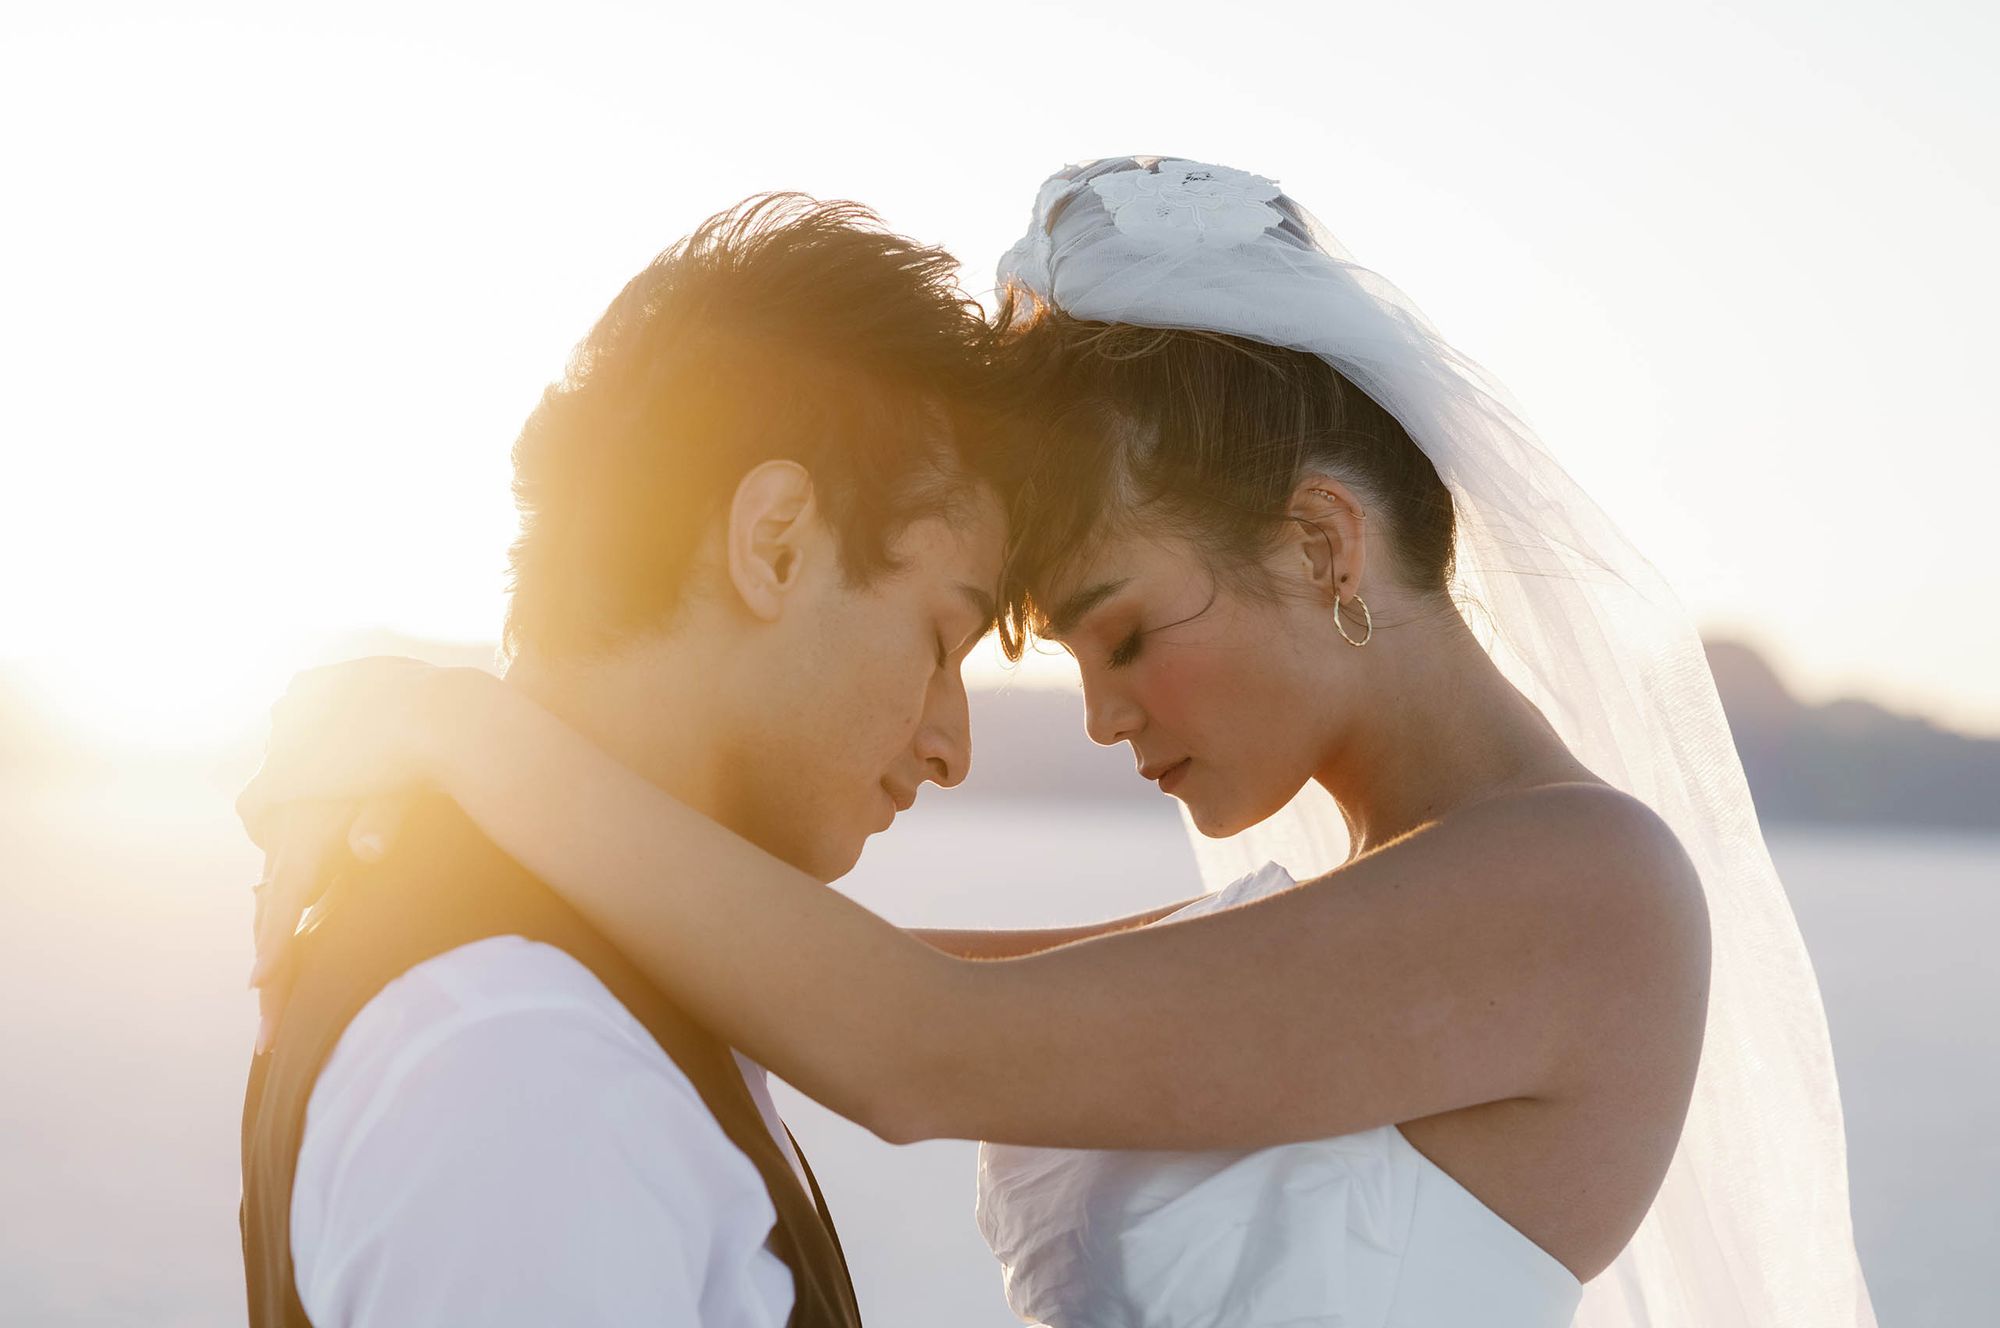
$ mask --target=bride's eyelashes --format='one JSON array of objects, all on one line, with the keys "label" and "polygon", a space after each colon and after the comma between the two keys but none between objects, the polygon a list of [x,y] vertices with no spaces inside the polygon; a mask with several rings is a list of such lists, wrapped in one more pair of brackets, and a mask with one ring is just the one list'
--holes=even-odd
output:
[{"label": "bride's eyelashes", "polygon": [[1138,658],[1143,638],[1150,634],[1178,627],[1203,617],[1216,603],[1216,592],[1212,586],[1208,598],[1201,608],[1185,617],[1158,624],[1151,628],[1134,627],[1107,657],[1107,668],[1121,669],[1130,665]]}]

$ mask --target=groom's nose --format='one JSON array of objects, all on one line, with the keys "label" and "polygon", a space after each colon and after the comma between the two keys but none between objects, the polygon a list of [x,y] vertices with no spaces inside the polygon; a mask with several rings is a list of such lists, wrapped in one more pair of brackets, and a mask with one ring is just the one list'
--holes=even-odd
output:
[{"label": "groom's nose", "polygon": [[949,687],[927,709],[917,735],[915,753],[923,767],[925,778],[947,789],[963,782],[969,770],[971,755],[968,700],[963,685]]}]

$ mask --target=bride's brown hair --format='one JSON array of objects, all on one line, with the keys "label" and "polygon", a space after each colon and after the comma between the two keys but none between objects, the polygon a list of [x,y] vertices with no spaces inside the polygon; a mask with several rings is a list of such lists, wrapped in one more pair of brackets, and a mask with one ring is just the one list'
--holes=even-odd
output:
[{"label": "bride's brown hair", "polygon": [[1017,659],[1032,636],[1048,629],[1045,589],[1100,539],[1141,527],[1181,535],[1200,549],[1218,582],[1249,593],[1269,593],[1263,565],[1298,481],[1317,468],[1360,490],[1389,533],[1399,577],[1409,589],[1448,598],[1456,530],[1454,505],[1434,466],[1397,421],[1323,358],[1209,331],[1148,328],[1075,319],[1017,290],[1009,290],[994,321],[994,358],[1012,405],[1024,457],[1013,509],[1013,535],[1004,580],[1001,643]]}]

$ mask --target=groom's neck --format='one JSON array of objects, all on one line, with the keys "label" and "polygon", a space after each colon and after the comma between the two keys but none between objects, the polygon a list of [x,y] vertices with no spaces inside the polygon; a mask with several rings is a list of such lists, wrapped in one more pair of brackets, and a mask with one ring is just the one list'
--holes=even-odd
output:
[{"label": "groom's neck", "polygon": [[692,808],[712,818],[727,821],[720,770],[722,748],[712,727],[717,719],[706,669],[665,642],[655,642],[586,661],[555,661],[524,653],[506,670],[505,681],[573,727],[610,756]]}]

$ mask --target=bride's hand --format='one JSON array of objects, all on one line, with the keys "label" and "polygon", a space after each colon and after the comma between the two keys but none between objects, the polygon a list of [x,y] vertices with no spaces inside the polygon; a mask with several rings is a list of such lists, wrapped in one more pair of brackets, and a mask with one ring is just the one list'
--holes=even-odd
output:
[{"label": "bride's hand", "polygon": [[236,810],[252,840],[270,851],[279,808],[303,801],[350,801],[416,792],[430,779],[445,693],[457,675],[474,671],[441,668],[412,659],[374,656],[299,673],[271,711],[271,729],[264,764],[236,801]]},{"label": "bride's hand", "polygon": [[408,659],[371,658],[301,673],[272,711],[271,734],[263,767],[237,800],[237,810],[250,837],[266,851],[265,875],[258,889],[255,927],[257,956],[250,983],[260,991],[259,1052],[267,1046],[290,982],[290,947],[298,922],[341,868],[380,857],[394,835],[404,800],[431,782],[431,755],[447,714],[446,691],[489,676],[469,670],[446,670]]},{"label": "bride's hand", "polygon": [[263,876],[256,888],[253,927],[255,958],[249,982],[258,991],[260,1018],[256,1052],[267,1049],[293,982],[292,947],[301,919],[335,887],[340,875],[352,865],[378,860],[393,842],[404,815],[404,798],[378,798],[365,801],[298,801],[282,805],[265,814],[260,824],[267,847]]}]

